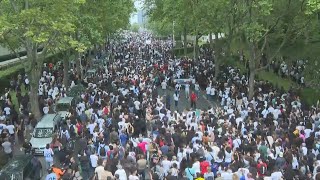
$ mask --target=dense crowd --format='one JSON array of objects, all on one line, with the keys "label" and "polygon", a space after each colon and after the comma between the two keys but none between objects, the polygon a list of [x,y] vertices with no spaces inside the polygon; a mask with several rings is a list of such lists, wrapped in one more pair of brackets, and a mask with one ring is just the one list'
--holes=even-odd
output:
[{"label": "dense crowd", "polygon": [[[66,121],[62,123],[60,129],[53,138],[52,143],[47,145],[44,153],[52,155],[45,158],[48,171],[47,180],[51,177],[66,179],[117,179],[122,180],[155,179],[170,179],[207,180],[220,179],[224,180],[283,179],[320,179],[320,151],[319,110],[313,107],[307,109],[294,91],[285,92],[275,89],[267,82],[256,82],[253,100],[248,99],[248,78],[233,67],[223,67],[218,77],[214,77],[214,59],[210,50],[202,48],[200,57],[193,61],[188,58],[171,58],[171,40],[157,40],[147,33],[123,33],[124,38],[110,41],[104,49],[112,56],[107,64],[97,68],[97,73],[94,78],[79,80],[76,71],[71,71],[71,85],[82,84],[86,87],[86,91],[82,92],[76,105],[70,108]],[[28,112],[28,95],[22,95],[19,101],[21,105],[20,112],[15,112],[10,100],[9,92],[5,94],[3,104],[0,128],[3,139],[2,146],[5,153],[12,157],[12,145],[16,131],[21,142],[28,145],[23,136],[24,127],[34,127],[37,121]],[[65,96],[68,89],[62,85],[63,66],[53,66],[44,68],[39,87],[40,108],[44,114],[53,112],[53,106],[58,99]],[[208,108],[198,109],[199,103],[206,103]],[[29,82],[25,75],[18,84]],[[203,93],[206,98],[205,102],[199,100]],[[19,91],[19,86],[14,85],[11,89]],[[189,103],[183,104],[181,99],[186,99]],[[186,81],[176,81],[182,78]]]}]

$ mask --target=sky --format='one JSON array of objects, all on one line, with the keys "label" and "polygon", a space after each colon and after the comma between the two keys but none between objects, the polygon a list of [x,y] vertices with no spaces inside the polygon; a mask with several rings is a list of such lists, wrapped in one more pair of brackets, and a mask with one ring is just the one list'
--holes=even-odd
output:
[{"label": "sky", "polygon": [[138,18],[137,13],[136,13],[137,12],[143,8],[143,0],[135,0],[134,5],[136,9],[136,10],[135,14],[134,12],[131,16],[130,21],[131,24],[138,23]]}]

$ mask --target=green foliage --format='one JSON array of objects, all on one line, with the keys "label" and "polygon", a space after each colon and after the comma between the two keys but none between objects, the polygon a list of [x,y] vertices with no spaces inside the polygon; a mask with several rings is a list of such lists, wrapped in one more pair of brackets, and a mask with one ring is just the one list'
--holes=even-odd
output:
[{"label": "green foliage", "polygon": [[140,28],[139,24],[137,23],[135,23],[131,25],[131,28],[130,26],[131,31],[136,32],[138,32]]},{"label": "green foliage", "polygon": [[[184,48],[176,48],[172,50],[175,52],[173,53],[177,56],[180,56],[184,54]],[[192,53],[194,51],[194,47],[188,47],[187,50],[187,54],[190,53]]]},{"label": "green foliage", "polygon": [[309,14],[319,13],[320,7],[320,2],[317,0],[307,0],[307,7],[306,14],[307,14],[311,15]]},{"label": "green foliage", "polygon": [[80,85],[75,85],[77,86],[72,87],[68,93],[67,92],[67,96],[72,97],[76,97],[80,95],[80,93],[84,92],[86,88],[84,86]]},{"label": "green foliage", "polygon": [[166,36],[166,37],[170,35],[172,35],[173,31],[173,25],[172,21],[171,23],[164,21],[148,21],[147,25],[147,29],[151,30],[156,36]]}]

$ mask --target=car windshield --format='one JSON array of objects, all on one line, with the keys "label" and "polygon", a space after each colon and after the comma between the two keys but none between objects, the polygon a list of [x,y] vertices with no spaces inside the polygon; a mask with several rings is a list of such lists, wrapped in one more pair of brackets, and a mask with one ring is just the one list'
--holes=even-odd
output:
[{"label": "car windshield", "polygon": [[56,111],[69,111],[70,105],[69,103],[58,103],[56,107]]},{"label": "car windshield", "polygon": [[37,138],[48,138],[52,137],[53,132],[53,128],[36,128],[35,130],[34,137]]},{"label": "car windshield", "polygon": [[88,77],[91,77],[95,75],[95,71],[89,70],[88,70],[86,74],[87,74]]}]

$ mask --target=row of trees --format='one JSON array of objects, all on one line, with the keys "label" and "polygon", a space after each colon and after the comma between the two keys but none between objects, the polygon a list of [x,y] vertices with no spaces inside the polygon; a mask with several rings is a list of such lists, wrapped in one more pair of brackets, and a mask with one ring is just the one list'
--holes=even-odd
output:
[{"label": "row of trees", "polygon": [[[254,88],[254,80],[257,73],[267,67],[272,61],[276,61],[282,50],[299,41],[309,42],[313,35],[319,34],[320,20],[320,1],[316,0],[249,0],[150,0],[146,0],[145,7],[149,16],[150,26],[159,34],[171,33],[172,22],[175,22],[175,32],[184,35],[185,55],[187,51],[186,46],[186,36],[191,35],[195,36],[195,48],[198,48],[198,39],[203,35],[209,35],[210,39],[210,46],[214,51],[216,77],[219,70],[219,65],[225,60],[229,58],[233,51],[239,51],[244,53],[248,60],[249,66],[249,98],[253,98]],[[220,33],[225,33],[225,38],[212,40],[212,34],[216,37]],[[261,61],[266,58],[266,62]]]},{"label": "row of trees", "polygon": [[[31,109],[37,118],[40,116],[38,97],[37,92],[38,92],[40,73],[45,57],[49,54],[60,52],[64,52],[66,56],[64,58],[64,84],[68,87],[68,61],[72,53],[76,58],[78,72],[80,72],[80,54],[96,47],[104,43],[109,35],[122,28],[126,28],[129,23],[130,16],[134,9],[133,0],[121,0],[117,1],[111,0],[20,0],[0,0],[0,42],[1,46],[6,47],[16,53],[17,49],[25,49],[28,57],[26,71],[30,77],[31,92],[30,97],[31,101]],[[39,54],[38,49],[42,49]]]}]

